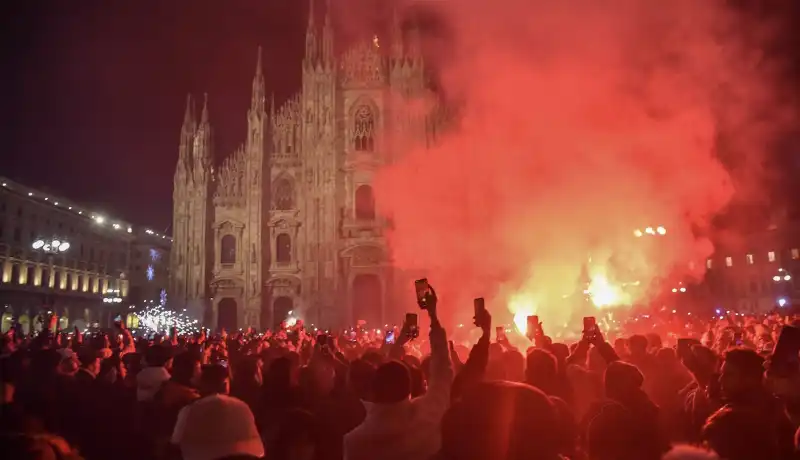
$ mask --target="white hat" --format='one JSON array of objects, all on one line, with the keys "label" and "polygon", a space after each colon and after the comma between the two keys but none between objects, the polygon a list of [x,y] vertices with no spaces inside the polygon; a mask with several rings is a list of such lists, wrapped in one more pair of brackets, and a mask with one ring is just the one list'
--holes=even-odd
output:
[{"label": "white hat", "polygon": [[259,435],[252,412],[247,404],[236,398],[224,395],[213,395],[201,399],[183,408],[179,414],[172,437],[172,443],[179,446],[184,460],[214,460],[236,455],[246,455],[256,457],[263,457],[265,453],[262,441]]}]

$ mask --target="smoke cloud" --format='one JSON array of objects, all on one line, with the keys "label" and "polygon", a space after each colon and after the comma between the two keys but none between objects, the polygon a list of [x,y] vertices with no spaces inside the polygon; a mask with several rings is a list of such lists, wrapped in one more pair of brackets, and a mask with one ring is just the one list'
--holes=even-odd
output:
[{"label": "smoke cloud", "polygon": [[[395,163],[380,170],[374,183],[380,212],[392,218],[393,228],[389,236],[396,267],[427,276],[456,322],[467,323],[472,315],[472,297],[483,296],[499,321],[508,321],[513,313],[538,314],[547,325],[563,325],[584,314],[564,298],[583,289],[582,277],[603,277],[613,285],[639,282],[639,288],[627,290],[621,303],[645,302],[653,296],[654,279],[700,278],[713,248],[707,237],[711,219],[725,209],[735,195],[757,194],[762,161],[788,119],[777,82],[777,68],[762,52],[772,31],[718,1],[673,0],[665,3],[630,0],[585,1],[461,0],[440,3],[453,40],[435,59],[443,92],[460,107],[455,122],[431,148],[406,148]],[[664,226],[667,235],[636,238],[633,230]]]}]

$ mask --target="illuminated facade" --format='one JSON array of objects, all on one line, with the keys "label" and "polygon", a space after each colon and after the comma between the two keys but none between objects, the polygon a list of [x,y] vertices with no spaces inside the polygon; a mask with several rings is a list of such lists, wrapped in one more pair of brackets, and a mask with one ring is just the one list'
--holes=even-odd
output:
[{"label": "illuminated facade", "polygon": [[42,311],[54,311],[60,318],[60,327],[66,328],[96,325],[102,327],[109,326],[115,316],[127,308],[127,298],[133,286],[129,270],[131,244],[142,239],[157,240],[160,245],[168,247],[170,242],[168,236],[145,233],[145,229],[134,228],[128,223],[96,212],[64,198],[25,186],[5,178],[0,178],[0,301],[2,308],[2,332],[6,331],[18,321],[26,333],[41,326],[36,319]]},{"label": "illuminated facade", "polygon": [[407,101],[429,96],[417,32],[403,33],[397,19],[384,49],[376,37],[359,43],[340,54],[334,53],[334,34],[328,12],[318,29],[312,5],[307,32],[301,91],[277,108],[267,97],[260,54],[252,86],[251,106],[247,114],[247,136],[242,147],[226,158],[219,168],[213,166],[213,132],[207,103],[197,119],[191,97],[188,102],[180,138],[180,153],[174,179],[173,245],[169,295],[171,308],[185,307],[204,317],[205,325],[230,328],[274,326],[294,311],[308,322],[327,325],[350,324],[359,319],[379,325],[387,315],[394,277],[384,235],[387,220],[376,214],[372,181],[375,170],[392,159],[391,139],[400,138],[425,145],[433,141],[446,116],[440,107],[418,116],[405,109]]}]

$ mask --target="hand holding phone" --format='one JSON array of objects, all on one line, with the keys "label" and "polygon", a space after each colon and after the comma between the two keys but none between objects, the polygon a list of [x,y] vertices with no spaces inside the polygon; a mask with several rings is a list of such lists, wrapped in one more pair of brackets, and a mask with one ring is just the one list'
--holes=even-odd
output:
[{"label": "hand holding phone", "polygon": [[599,333],[596,322],[596,318],[592,316],[588,316],[583,318],[583,336],[588,342],[593,343],[598,339]]},{"label": "hand holding phone", "polygon": [[475,298],[474,301],[474,323],[476,327],[479,327],[485,330],[489,328],[491,324],[491,317],[485,307],[485,303],[484,298]]},{"label": "hand holding phone", "polygon": [[541,326],[538,315],[530,315],[527,317],[526,336],[532,341],[535,337],[542,335]]},{"label": "hand holding phone", "polygon": [[435,292],[426,278],[415,280],[415,290],[418,304],[421,309],[425,310],[435,308],[437,299]]}]

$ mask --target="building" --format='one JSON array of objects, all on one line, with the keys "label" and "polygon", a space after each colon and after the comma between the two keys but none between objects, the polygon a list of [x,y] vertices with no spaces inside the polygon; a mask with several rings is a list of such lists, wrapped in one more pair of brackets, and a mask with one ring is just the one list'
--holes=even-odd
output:
[{"label": "building", "polygon": [[105,327],[110,325],[119,314],[125,315],[129,308],[128,296],[134,291],[145,292],[139,280],[130,273],[131,249],[152,240],[159,248],[168,247],[169,237],[133,227],[128,223],[94,211],[70,200],[0,177],[0,303],[2,307],[2,332],[6,331],[18,321],[26,333],[41,326],[37,319],[42,311],[53,311],[59,316],[61,329],[94,326]]},{"label": "building", "polygon": [[438,106],[424,115],[414,115],[406,101],[429,96],[417,31],[404,32],[396,19],[384,48],[376,35],[340,53],[334,53],[334,33],[328,11],[320,28],[312,5],[307,32],[301,90],[278,108],[267,98],[259,50],[244,145],[215,169],[213,159],[213,131],[206,102],[198,119],[190,96],[180,136],[179,158],[174,177],[173,244],[169,296],[173,308],[183,307],[203,316],[205,324],[228,328],[275,326],[292,312],[312,323],[331,325],[351,324],[360,319],[375,325],[396,314],[390,306],[397,273],[392,269],[384,235],[387,219],[376,214],[372,180],[375,170],[392,159],[392,134],[402,132],[404,140],[426,145],[434,141],[446,118],[444,107]]},{"label": "building", "polygon": [[707,272],[704,281],[699,287],[704,296],[716,308],[746,313],[762,313],[778,308],[800,305],[800,286],[795,281],[795,276],[800,276],[800,222],[790,222],[780,226],[773,226],[763,231],[750,234],[738,239],[733,243],[718,243],[714,256],[706,261]]}]

